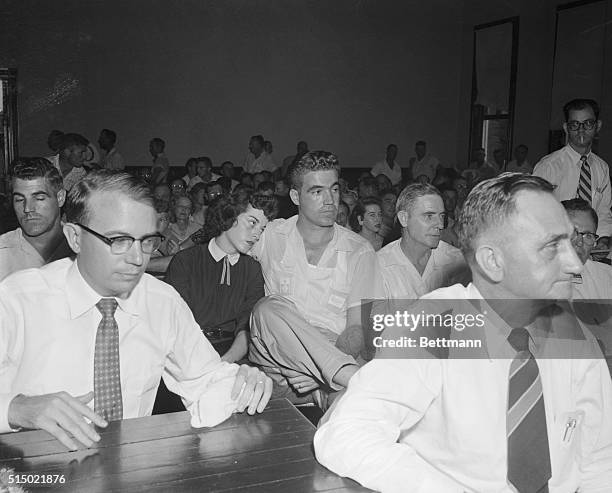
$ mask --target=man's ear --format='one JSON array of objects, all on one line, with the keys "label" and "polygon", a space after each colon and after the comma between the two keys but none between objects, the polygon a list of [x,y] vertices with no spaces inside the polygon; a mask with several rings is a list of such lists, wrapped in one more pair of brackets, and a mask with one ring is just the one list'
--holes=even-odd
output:
[{"label": "man's ear", "polygon": [[409,215],[407,211],[403,210],[402,210],[397,213],[397,217],[399,222],[402,227],[402,228],[406,228]]},{"label": "man's ear", "polygon": [[66,190],[62,188],[57,192],[56,197],[58,202],[58,206],[61,208],[64,204],[66,199]]},{"label": "man's ear", "polygon": [[563,129],[566,136],[567,138],[569,134],[568,132],[567,123],[567,122],[564,122],[562,126]]},{"label": "man's ear", "polygon": [[77,254],[80,253],[80,249],[81,237],[82,232],[79,227],[72,223],[65,223],[63,226],[63,232],[71,249]]},{"label": "man's ear", "polygon": [[601,120],[597,120],[596,127],[596,132],[599,133],[602,127],[602,122]]},{"label": "man's ear", "polygon": [[299,206],[299,195],[298,191],[292,188],[289,192],[289,195],[293,203],[297,206]]},{"label": "man's ear", "polygon": [[501,282],[504,278],[504,267],[505,265],[503,255],[500,249],[493,245],[479,245],[475,253],[475,259],[478,266],[492,282],[497,283]]}]

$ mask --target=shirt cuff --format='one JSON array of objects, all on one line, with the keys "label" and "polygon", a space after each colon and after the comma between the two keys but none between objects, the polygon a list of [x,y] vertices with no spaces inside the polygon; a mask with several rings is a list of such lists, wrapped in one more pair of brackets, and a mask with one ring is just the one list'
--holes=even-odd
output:
[{"label": "shirt cuff", "polygon": [[11,401],[20,393],[14,392],[16,393],[0,394],[0,433],[4,433],[18,431],[21,430],[13,428],[9,425],[8,418],[8,411]]},{"label": "shirt cuff", "polygon": [[189,410],[191,414],[191,426],[195,428],[206,427],[214,427],[227,419],[233,414],[236,409],[236,405],[240,395],[235,400],[231,398],[231,393],[235,382],[235,378],[239,368],[236,364],[226,364],[217,371],[198,399],[190,406]]}]

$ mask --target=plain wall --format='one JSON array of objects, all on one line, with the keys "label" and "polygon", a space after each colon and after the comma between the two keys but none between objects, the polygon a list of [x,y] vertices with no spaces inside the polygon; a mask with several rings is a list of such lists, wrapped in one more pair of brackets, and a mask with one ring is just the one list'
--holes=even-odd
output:
[{"label": "plain wall", "polygon": [[164,0],[52,0],[4,0],[0,19],[0,66],[18,67],[20,155],[47,155],[46,138],[50,129],[79,132],[96,141],[100,128],[113,128],[119,135],[118,148],[129,165],[149,165],[148,140],[157,136],[165,139],[171,165],[183,165],[189,156],[210,155],[216,165],[227,159],[242,165],[250,135],[261,133],[274,144],[276,162],[294,152],[296,140],[307,139],[311,148],[336,151],[343,166],[367,166],[382,158],[388,142],[400,145],[399,164],[407,164],[416,140],[427,139],[431,151],[444,162],[454,164],[459,153],[458,124],[464,124],[460,108],[463,27],[461,2],[450,0],[408,1],[374,0]]}]

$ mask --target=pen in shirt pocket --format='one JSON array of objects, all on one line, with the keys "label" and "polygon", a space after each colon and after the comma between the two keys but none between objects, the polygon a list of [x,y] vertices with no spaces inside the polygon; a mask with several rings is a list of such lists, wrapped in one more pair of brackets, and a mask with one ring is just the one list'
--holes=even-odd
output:
[{"label": "pen in shirt pocket", "polygon": [[577,420],[574,418],[569,418],[566,423],[565,426],[563,437],[563,442],[568,443],[571,441],[573,434],[577,424]]}]

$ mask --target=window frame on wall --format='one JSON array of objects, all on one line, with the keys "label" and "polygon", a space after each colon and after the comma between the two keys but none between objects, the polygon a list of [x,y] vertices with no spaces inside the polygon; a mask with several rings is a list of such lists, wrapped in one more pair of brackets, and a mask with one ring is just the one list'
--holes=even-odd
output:
[{"label": "window frame on wall", "polygon": [[[492,121],[507,121],[507,130],[506,135],[507,145],[504,150],[506,163],[510,160],[513,146],[514,121],[515,113],[516,89],[519,35],[520,19],[518,15],[494,21],[473,26],[472,84],[470,114],[470,125],[468,155],[468,163],[472,162],[473,152],[476,148],[483,147],[487,150],[486,142],[484,142],[485,127]],[[485,106],[476,104],[478,96],[477,65],[477,37],[478,31],[502,25],[507,23],[511,24],[512,30],[511,52],[508,97],[508,114],[487,114]],[[493,158],[488,151],[487,158]]]},{"label": "window frame on wall", "polygon": [[0,136],[3,140],[2,150],[3,166],[0,170],[0,192],[5,192],[5,181],[8,175],[8,169],[10,164],[18,155],[18,124],[17,101],[17,69],[11,68],[0,68],[0,86],[2,102],[2,106],[0,114]]}]

